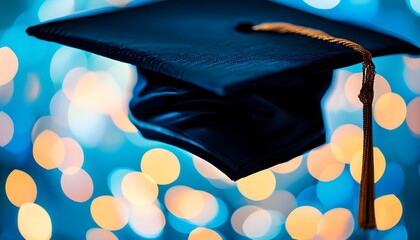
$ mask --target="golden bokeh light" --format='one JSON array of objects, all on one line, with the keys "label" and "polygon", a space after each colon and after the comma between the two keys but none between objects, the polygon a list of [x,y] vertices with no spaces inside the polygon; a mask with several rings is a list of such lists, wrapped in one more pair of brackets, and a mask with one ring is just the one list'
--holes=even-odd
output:
[{"label": "golden bokeh light", "polygon": [[274,175],[272,171],[268,169],[266,169],[243,178],[237,181],[237,186],[240,193],[247,198],[251,200],[258,201],[264,200],[270,196],[274,192],[276,185],[276,180]]},{"label": "golden bokeh light", "polygon": [[282,174],[290,173],[296,170],[300,165],[303,159],[303,156],[299,156],[292,159],[287,162],[279,164],[271,168],[271,170],[277,173]]},{"label": "golden bokeh light", "polygon": [[272,225],[272,219],[271,215],[267,210],[263,209],[259,209],[248,216],[243,223],[243,224],[242,228],[245,235],[246,236],[251,239],[258,239],[262,238],[269,232],[270,228]]},{"label": "golden bokeh light", "polygon": [[122,105],[121,101],[122,97],[122,91],[118,85],[109,73],[103,72],[86,72],[78,81],[74,89],[72,96],[72,102],[76,104],[79,108],[87,109],[101,113],[110,115],[117,111],[120,111]]},{"label": "golden bokeh light", "polygon": [[386,129],[391,130],[395,129],[403,123],[405,119],[407,114],[407,110],[406,105],[404,99],[400,95],[393,93],[387,93],[380,97],[374,106],[374,117],[376,122],[382,127]]},{"label": "golden bokeh light", "polygon": [[146,152],[143,156],[141,160],[141,168],[144,173],[152,177],[155,182],[162,185],[169,184],[173,182],[178,178],[180,171],[180,164],[178,158],[171,152],[165,149],[161,148],[155,148]]},{"label": "golden bokeh light", "polygon": [[[383,175],[385,171],[386,165],[386,161],[384,156],[380,149],[376,147],[374,147],[374,180],[375,184]],[[363,151],[362,149],[357,153],[356,153],[350,165],[350,172],[353,178],[359,183],[361,182],[362,167],[363,155]]]},{"label": "golden bokeh light", "polygon": [[331,148],[332,152],[336,159],[342,162],[349,164],[353,158],[353,157],[363,146],[363,130],[359,127],[355,125],[351,124],[345,124],[337,128],[333,133],[331,137]]},{"label": "golden bokeh light", "polygon": [[226,175],[213,165],[201,158],[197,156],[192,156],[194,166],[201,175],[206,178],[211,179],[229,179]]},{"label": "golden bokeh light", "polygon": [[25,239],[38,240],[47,240],[51,238],[52,232],[52,225],[50,217],[47,211],[42,207],[34,203],[25,203],[19,208],[18,217],[17,224],[18,222],[18,228],[20,233]]},{"label": "golden bokeh light", "polygon": [[4,112],[0,112],[0,147],[4,147],[5,146],[12,140],[14,133],[14,125],[13,121],[10,117],[9,115]]},{"label": "golden bokeh light", "polygon": [[53,151],[54,161],[58,167],[58,169],[64,173],[71,175],[79,171],[83,165],[84,159],[84,155],[83,150],[78,142],[71,138],[62,138],[61,141],[56,142],[53,147]]},{"label": "golden bokeh light", "polygon": [[287,231],[292,238],[297,239],[312,239],[316,236],[317,232],[318,225],[322,218],[322,213],[316,208],[309,206],[303,206],[295,209],[289,214],[286,220],[285,226]]},{"label": "golden bokeh light", "polygon": [[411,132],[416,135],[420,135],[420,97],[416,97],[408,104],[407,111],[407,116],[406,121]]},{"label": "golden bokeh light", "polygon": [[138,205],[147,205],[153,203],[157,198],[159,189],[155,181],[148,175],[141,172],[133,172],[126,174],[123,178],[121,185],[121,190],[123,195],[131,204]]},{"label": "golden bokeh light", "polygon": [[[181,204],[180,209],[183,213],[184,216],[187,216],[187,220],[188,220],[194,224],[197,225],[201,226],[205,225],[214,219],[218,213],[219,212],[218,203],[214,196],[207,192],[203,191],[195,191],[201,194],[201,198],[198,199],[202,200],[202,207],[200,213],[193,217],[188,217],[188,215],[184,213],[187,206],[188,208],[187,204]],[[191,214],[191,216],[192,216],[196,214]]]},{"label": "golden bokeh light", "polygon": [[93,182],[90,176],[87,172],[82,169],[74,173],[63,173],[61,179],[61,187],[65,195],[70,199],[76,202],[84,202],[90,199],[93,193],[94,187]]},{"label": "golden bokeh light", "polygon": [[222,240],[222,238],[216,231],[206,228],[202,227],[198,227],[192,231],[191,232],[188,237],[188,240]]},{"label": "golden bokeh light", "polygon": [[108,230],[113,231],[118,230],[124,227],[128,223],[129,217],[129,210],[125,204],[122,200],[111,196],[101,196],[96,198],[92,201],[90,209],[93,220],[102,228]]},{"label": "golden bokeh light", "polygon": [[7,84],[11,81],[12,81],[16,74],[18,70],[18,65],[19,65],[17,56],[16,55],[13,50],[8,47],[1,47],[0,50],[0,86]]},{"label": "golden bokeh light", "polygon": [[65,96],[69,99],[73,99],[74,97],[74,92],[78,82],[88,71],[86,68],[82,67],[76,67],[78,68],[74,68],[67,72],[67,73],[64,78],[62,85],[62,89],[64,93]]},{"label": "golden bokeh light", "polygon": [[231,223],[232,227],[235,231],[236,232],[241,235],[246,236],[244,232],[243,227],[245,220],[253,213],[257,211],[262,209],[262,208],[252,205],[246,205],[235,210],[231,217]]},{"label": "golden bokeh light", "polygon": [[307,167],[310,174],[315,178],[320,181],[328,182],[333,180],[340,176],[344,169],[345,165],[344,163],[336,159],[335,155],[333,154],[334,144],[328,144],[312,150],[309,152],[307,160]]},{"label": "golden bokeh light", "polygon": [[129,223],[131,228],[135,232],[139,235],[146,238],[156,238],[162,231],[166,223],[165,217],[160,208],[152,204],[150,205],[138,206],[134,206],[131,210]]},{"label": "golden bokeh light", "polygon": [[342,208],[334,208],[325,213],[319,223],[317,231],[317,239],[327,240],[348,239],[351,235],[354,229],[354,221],[352,213],[348,209]]},{"label": "golden bokeh light", "polygon": [[[363,106],[358,97],[362,85],[362,81],[363,75],[360,71],[360,73],[357,73],[350,75],[346,81],[345,88],[345,95],[349,101],[350,102],[356,107],[358,108],[362,108]],[[387,93],[391,92],[391,88],[387,80],[382,76],[378,74],[376,74],[375,79],[374,92],[374,96],[373,103],[375,103],[379,98],[381,96]]]},{"label": "golden bokeh light", "polygon": [[400,220],[402,216],[403,211],[403,207],[399,199],[393,194],[388,194],[390,195],[385,195],[375,199],[375,215],[376,219],[377,229],[384,231],[390,229],[396,225]]},{"label": "golden bokeh light", "polygon": [[15,169],[8,176],[6,180],[5,189],[6,194],[10,202],[14,205],[18,207],[25,203],[33,203],[37,196],[37,187],[35,182],[32,177],[23,171]]},{"label": "golden bokeh light", "polygon": [[134,125],[130,120],[128,116],[128,112],[124,110],[120,110],[113,113],[112,112],[111,118],[114,124],[121,130],[125,132],[134,133],[138,131],[136,127]]},{"label": "golden bokeh light", "polygon": [[33,145],[33,156],[36,162],[42,167],[48,170],[56,168],[60,163],[59,161],[60,157],[55,158],[57,153],[59,157],[64,150],[64,145],[61,140],[59,136],[53,132],[49,130],[45,130],[40,134],[36,138]]},{"label": "golden bokeh light", "polygon": [[99,228],[92,228],[94,229],[89,229],[86,234],[86,240],[118,240],[118,238],[111,232],[107,230]]}]

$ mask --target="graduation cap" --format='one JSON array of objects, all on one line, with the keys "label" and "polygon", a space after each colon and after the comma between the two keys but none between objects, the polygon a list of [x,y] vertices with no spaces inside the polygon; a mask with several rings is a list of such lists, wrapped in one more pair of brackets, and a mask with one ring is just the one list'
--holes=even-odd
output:
[{"label": "graduation cap", "polygon": [[208,0],[204,1],[182,0],[172,0],[148,5],[69,18],[41,24],[27,29],[29,34],[39,38],[75,47],[138,66],[139,76],[130,105],[130,117],[143,136],[183,148],[207,160],[234,180],[286,161],[324,143],[325,134],[320,105],[320,100],[331,84],[332,70],[364,61],[364,79],[360,97],[364,105],[364,161],[359,212],[359,223],[362,228],[375,228],[373,200],[373,146],[371,134],[371,103],[373,95],[374,66],[370,57],[398,53],[420,54],[419,48],[397,38],[352,25],[327,19],[263,0]]}]

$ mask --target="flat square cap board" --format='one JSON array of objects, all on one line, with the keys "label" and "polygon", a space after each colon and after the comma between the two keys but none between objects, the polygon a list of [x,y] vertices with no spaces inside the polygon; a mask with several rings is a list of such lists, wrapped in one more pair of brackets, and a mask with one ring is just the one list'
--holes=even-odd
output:
[{"label": "flat square cap board", "polygon": [[271,22],[284,22],[321,30],[333,36],[350,40],[363,46],[375,56],[399,53],[419,54],[420,50],[411,44],[394,37],[344,23],[330,20],[263,0],[207,0],[203,1],[173,0],[135,7],[67,18],[28,28],[27,32],[36,37],[78,48],[138,66],[139,76],[130,105],[131,119],[146,138],[158,140],[183,148],[207,160],[235,180],[293,158],[325,142],[325,134],[320,105],[320,101],[331,82],[332,70],[361,62],[362,58],[359,53],[345,46],[290,33],[281,34],[273,32],[254,32],[247,28],[248,24],[257,24]]}]

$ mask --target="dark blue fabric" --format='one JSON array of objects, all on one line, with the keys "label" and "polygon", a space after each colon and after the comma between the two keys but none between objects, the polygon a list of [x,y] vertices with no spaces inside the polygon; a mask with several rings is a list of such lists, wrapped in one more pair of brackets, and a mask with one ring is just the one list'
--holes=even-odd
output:
[{"label": "dark blue fabric", "polygon": [[325,138],[320,106],[320,100],[330,83],[332,70],[360,62],[361,58],[359,53],[342,46],[293,34],[284,34],[264,32],[251,33],[238,30],[238,25],[245,23],[257,24],[267,22],[287,22],[322,30],[334,36],[351,40],[364,46],[375,56],[397,53],[420,53],[417,47],[393,37],[357,27],[319,17],[263,0],[211,0],[207,1],[174,0],[150,5],[45,23],[28,29],[28,33],[39,38],[72,46],[135,65],[144,76],[139,78],[130,107],[133,121],[145,137],[162,141],[184,148],[216,165],[230,177],[236,179],[288,160],[323,143]]}]

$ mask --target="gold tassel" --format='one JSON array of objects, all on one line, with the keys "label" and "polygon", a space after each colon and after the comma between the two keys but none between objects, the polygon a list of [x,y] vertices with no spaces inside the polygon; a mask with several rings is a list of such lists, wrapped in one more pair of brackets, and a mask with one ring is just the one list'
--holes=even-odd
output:
[{"label": "gold tassel", "polygon": [[282,33],[290,33],[297,34],[320,40],[342,45],[350,48],[362,54],[363,60],[363,78],[362,87],[360,91],[359,98],[363,105],[363,130],[364,134],[363,143],[363,155],[362,174],[360,188],[359,208],[358,217],[358,224],[363,230],[376,228],[376,225],[374,203],[375,198],[374,193],[374,163],[373,148],[372,125],[372,105],[374,93],[374,89],[375,67],[372,61],[372,57],[369,51],[362,46],[349,40],[340,38],[333,37],[322,31],[301,26],[299,26],[287,23],[264,23],[252,27],[252,31],[266,31]]}]

